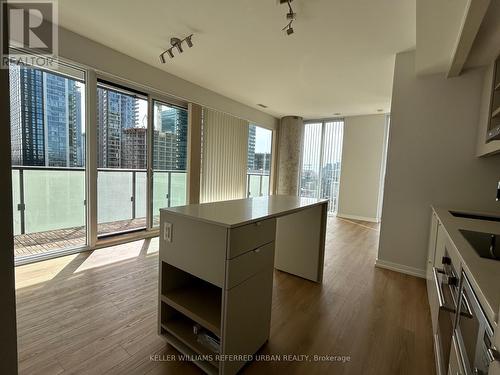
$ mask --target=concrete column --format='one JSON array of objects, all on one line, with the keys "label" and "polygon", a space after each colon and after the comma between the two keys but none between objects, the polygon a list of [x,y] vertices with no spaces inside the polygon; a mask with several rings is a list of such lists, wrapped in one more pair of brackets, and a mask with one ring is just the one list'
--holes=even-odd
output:
[{"label": "concrete column", "polygon": [[279,131],[279,151],[278,174],[278,194],[297,195],[299,191],[299,177],[301,161],[301,153],[304,134],[304,125],[302,117],[294,116],[286,116],[281,119]]}]

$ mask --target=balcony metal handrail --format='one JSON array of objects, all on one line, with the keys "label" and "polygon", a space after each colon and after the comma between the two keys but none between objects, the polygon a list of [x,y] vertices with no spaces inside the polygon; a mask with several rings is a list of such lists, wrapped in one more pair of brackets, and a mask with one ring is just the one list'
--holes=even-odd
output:
[{"label": "balcony metal handrail", "polygon": [[[61,171],[68,171],[79,170],[84,171],[86,167],[68,167],[46,166],[25,166],[13,165],[11,169],[18,170],[38,170]],[[147,169],[120,168],[104,168],[98,167],[97,171],[123,172],[146,172]],[[187,173],[187,170],[159,169],[153,169],[153,172],[160,172],[183,173]]]},{"label": "balcony metal handrail", "polygon": [[[65,167],[43,166],[12,166],[12,170],[16,170],[19,171],[19,202],[16,209],[20,212],[20,234],[26,234],[26,214],[25,191],[24,187],[25,183],[24,176],[24,171],[85,171],[85,167]],[[97,172],[125,172],[132,173],[132,193],[130,198],[132,213],[132,220],[136,218],[136,173],[144,173],[148,171],[145,169],[115,168],[97,168]],[[168,170],[154,169],[152,173],[168,173],[167,204],[169,208],[171,205],[171,179],[172,173],[188,173],[184,170]],[[84,198],[83,204],[85,207],[86,201]]]}]

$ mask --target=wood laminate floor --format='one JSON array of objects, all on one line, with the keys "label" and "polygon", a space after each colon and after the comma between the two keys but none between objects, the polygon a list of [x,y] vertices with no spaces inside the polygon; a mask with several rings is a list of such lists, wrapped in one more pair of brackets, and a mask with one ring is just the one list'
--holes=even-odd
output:
[{"label": "wood laminate floor", "polygon": [[[310,361],[297,361],[298,356],[279,361],[253,361],[242,370],[245,374],[435,374],[430,316],[424,280],[374,267],[379,233],[376,225],[329,217],[325,261],[324,283],[320,285],[275,270],[271,332],[269,342],[259,351],[260,355],[309,355]],[[198,368],[188,362],[170,361],[168,355],[179,354],[156,335],[158,242],[154,239],[126,244],[24,266],[16,268],[19,366],[21,374],[199,374]],[[314,361],[314,355],[323,356],[320,361]]]}]

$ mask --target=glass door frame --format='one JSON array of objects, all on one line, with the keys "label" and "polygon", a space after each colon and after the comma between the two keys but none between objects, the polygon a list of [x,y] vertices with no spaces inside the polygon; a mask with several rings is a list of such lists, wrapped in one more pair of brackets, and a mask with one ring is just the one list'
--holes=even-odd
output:
[{"label": "glass door frame", "polygon": [[[92,82],[87,86],[89,91],[92,91],[92,96],[87,95],[89,101],[87,107],[88,118],[94,120],[89,125],[92,129],[87,146],[88,155],[92,155],[92,160],[88,160],[88,175],[89,193],[88,217],[90,222],[88,228],[92,228],[88,233],[88,243],[90,249],[104,247],[135,240],[157,236],[159,233],[159,226],[153,226],[153,140],[154,134],[153,105],[155,101],[171,106],[179,107],[187,110],[188,103],[184,101],[171,97],[145,86],[141,85],[101,72],[97,72],[90,70],[87,75],[87,79]],[[102,237],[98,237],[98,227],[97,218],[98,210],[97,203],[98,199],[97,184],[97,171],[98,167],[97,152],[97,146],[98,142],[97,135],[97,89],[99,79],[133,91],[137,91],[143,93],[147,101],[147,131],[146,135],[147,141],[146,149],[147,154],[146,161],[146,228],[134,231],[114,234]]]}]

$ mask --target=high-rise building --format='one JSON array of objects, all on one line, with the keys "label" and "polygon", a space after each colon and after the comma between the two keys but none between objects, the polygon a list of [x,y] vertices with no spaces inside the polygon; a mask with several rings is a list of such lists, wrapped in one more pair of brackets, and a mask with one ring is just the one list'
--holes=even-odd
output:
[{"label": "high-rise building", "polygon": [[138,104],[136,98],[125,94],[99,87],[98,88],[97,96],[98,146],[98,166],[101,168],[118,168],[122,167],[122,157],[124,154],[122,151],[122,136],[124,129],[135,128],[138,121]]},{"label": "high-rise building", "polygon": [[11,102],[10,108],[11,116],[11,139],[12,161],[13,165],[45,166],[45,146],[44,127],[43,104],[43,75],[42,71],[35,69],[22,68],[12,63],[9,67],[10,94]]},{"label": "high-rise building", "polygon": [[139,124],[138,101],[135,97],[123,94],[119,94],[120,96],[121,106],[120,111],[122,128],[127,129],[135,127]]},{"label": "high-rise building", "polygon": [[129,128],[123,129],[122,138],[122,148],[121,163],[122,168],[137,169],[146,169],[147,163],[147,150],[146,146],[147,132],[146,128],[131,127]]},{"label": "high-rise building", "polygon": [[248,144],[248,161],[247,163],[248,167],[248,171],[252,171],[255,170],[254,161],[255,163],[255,154],[256,132],[256,126],[254,125],[249,125]]},{"label": "high-rise building", "polygon": [[158,164],[168,165],[168,168],[159,168],[161,169],[182,170],[186,170],[187,166],[187,162],[186,158],[187,152],[187,111],[183,109],[167,107],[168,108],[162,110],[163,106],[159,106],[158,110],[160,113],[158,117],[161,121],[161,133],[166,134],[165,139],[166,143],[166,160],[158,159]]},{"label": "high-rise building", "polygon": [[[147,139],[147,128],[130,128],[123,130],[122,139],[122,167],[133,169],[146,169],[147,165],[147,149],[146,145]],[[162,132],[155,130],[153,137],[153,158],[155,170],[175,170],[175,158],[171,157],[176,153],[175,144],[175,134]]]},{"label": "high-rise building", "polygon": [[40,69],[21,67],[12,63],[10,69],[11,125],[12,161],[13,165],[40,166],[74,167],[83,166],[83,155],[77,156],[82,148],[81,99],[80,89],[76,81],[59,75],[41,71]]},{"label": "high-rise building", "polygon": [[73,160],[70,156],[70,166],[84,166],[85,156],[85,134],[83,133],[82,114],[82,94],[80,90],[75,83],[73,87],[70,91],[70,98],[73,94],[74,102],[74,118],[75,122],[74,131],[76,138],[74,144],[70,144],[70,150],[74,150]]},{"label": "high-rise building", "polygon": [[259,172],[265,174],[269,174],[270,172],[271,154],[269,153],[254,153],[254,160],[253,167],[252,171],[257,172]]}]

